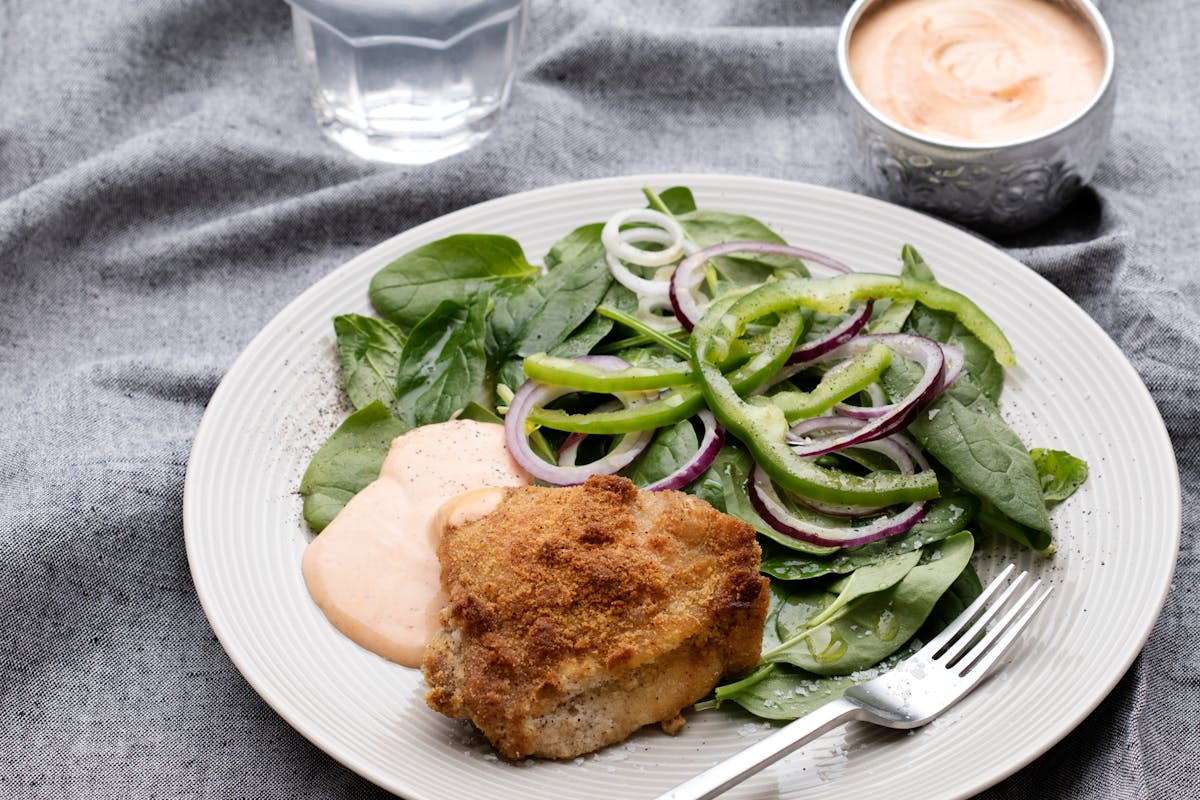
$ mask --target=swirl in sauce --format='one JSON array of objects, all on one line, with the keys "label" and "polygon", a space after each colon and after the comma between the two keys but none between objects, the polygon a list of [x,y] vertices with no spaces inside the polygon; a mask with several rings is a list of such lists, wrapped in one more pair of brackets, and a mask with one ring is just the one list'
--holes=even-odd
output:
[{"label": "swirl in sauce", "polygon": [[975,143],[1005,142],[1025,138],[1056,127],[1082,110],[1095,95],[1102,79],[1106,59],[1099,40],[1080,17],[1046,0],[890,0],[867,12],[856,26],[849,43],[848,59],[852,79],[869,103],[887,117],[916,132]]}]

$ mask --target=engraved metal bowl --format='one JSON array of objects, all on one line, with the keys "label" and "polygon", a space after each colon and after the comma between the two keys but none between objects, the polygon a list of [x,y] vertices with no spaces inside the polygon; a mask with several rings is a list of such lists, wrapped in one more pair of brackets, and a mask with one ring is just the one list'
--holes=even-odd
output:
[{"label": "engraved metal bowl", "polygon": [[1090,25],[1105,54],[1105,64],[1100,86],[1090,103],[1071,119],[1036,136],[1001,143],[969,144],[915,132],[894,122],[871,106],[852,80],[848,62],[848,45],[858,22],[871,7],[887,0],[856,0],[844,19],[836,48],[841,82],[842,117],[854,166],[872,193],[891,201],[945,217],[982,231],[1000,233],[1025,229],[1047,220],[1068,203],[1077,190],[1091,180],[1107,146],[1115,102],[1115,49],[1109,28],[1092,0],[1053,0]]}]

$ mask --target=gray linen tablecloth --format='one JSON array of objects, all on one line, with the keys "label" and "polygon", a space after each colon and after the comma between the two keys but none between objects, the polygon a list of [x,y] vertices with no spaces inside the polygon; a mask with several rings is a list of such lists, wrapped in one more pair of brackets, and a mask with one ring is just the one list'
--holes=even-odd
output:
[{"label": "gray linen tablecloth", "polygon": [[[856,190],[833,112],[835,36],[848,0],[691,0],[536,0],[522,70],[504,123],[480,148],[425,169],[364,164],[319,138],[298,73],[287,10],[282,0],[6,1],[0,3],[0,682],[0,796],[39,798],[326,798],[383,794],[309,744],[259,699],[220,649],[194,593],[183,546],[181,495],[190,445],[207,399],[234,358],[268,320],[313,281],[371,245],[437,215],[515,191],[593,177],[640,172],[700,171],[779,177]],[[1120,99],[1110,151],[1094,183],[1057,221],[1001,244],[1068,293],[1102,324],[1130,358],[1154,395],[1175,443],[1184,484],[1183,546],[1171,595],[1143,654],[1106,702],[1048,755],[987,793],[986,798],[1200,798],[1198,563],[1200,283],[1200,177],[1199,6],[1184,0],[1147,0],[1105,5],[1120,51]]]}]

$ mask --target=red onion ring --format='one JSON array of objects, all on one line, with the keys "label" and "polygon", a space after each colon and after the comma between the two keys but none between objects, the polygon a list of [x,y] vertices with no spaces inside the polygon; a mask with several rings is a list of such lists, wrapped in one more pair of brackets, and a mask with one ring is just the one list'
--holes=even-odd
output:
[{"label": "red onion ring", "polygon": [[697,415],[704,427],[704,434],[695,455],[678,469],[669,475],[642,488],[652,491],[683,489],[711,466],[723,446],[725,436],[724,429],[718,425],[714,416],[709,410],[703,409]]},{"label": "red onion ring", "polygon": [[[533,452],[526,433],[528,416],[533,408],[542,406],[562,396],[573,393],[574,389],[550,386],[528,379],[515,393],[504,419],[506,445],[515,461],[534,477],[552,485],[567,486],[581,484],[592,474],[614,474],[634,461],[646,449],[653,437],[653,428],[623,435],[613,450],[597,461],[578,466],[561,466],[546,462]],[[631,365],[623,359],[612,356],[584,356],[577,360],[607,369],[622,369]],[[646,394],[641,393],[628,401],[630,406],[646,401]],[[633,395],[619,395],[623,402]]]},{"label": "red onion ring", "polygon": [[[866,450],[880,454],[892,461],[900,472],[907,475],[914,473],[914,463],[923,470],[931,468],[919,448],[907,436],[897,433],[885,438],[860,443],[842,450]],[[866,424],[865,420],[836,416],[824,416],[801,420],[788,431],[794,435],[809,437],[821,433],[834,433],[858,430]],[[830,503],[813,499],[797,494],[792,494],[797,500],[810,508],[830,516],[849,517],[869,516],[882,512],[887,506],[867,506]]]},{"label": "red onion ring", "polygon": [[579,447],[586,438],[588,434],[572,432],[564,441],[557,454],[557,462],[560,467],[571,467],[576,466],[576,461]]},{"label": "red onion ring", "polygon": [[835,403],[834,409],[837,413],[846,417],[863,420],[868,420],[887,414],[887,407],[891,405],[882,387],[877,383],[873,383],[865,389],[870,398],[873,405],[867,406],[854,405],[844,402]]},{"label": "red onion ring", "polygon": [[788,365],[801,363],[815,359],[851,340],[865,327],[870,318],[873,308],[873,301],[868,300],[860,305],[834,328],[821,338],[811,342],[807,342],[797,347],[787,361]]},{"label": "red onion ring", "polygon": [[[893,413],[895,404],[889,403],[882,388],[875,383],[867,390],[871,397],[873,406],[858,406],[843,402],[836,404],[833,408],[840,414],[852,418],[869,420]],[[964,365],[964,353],[959,347],[939,342],[945,360],[941,382],[927,402],[931,401],[941,394],[956,380]]]},{"label": "red onion ring", "polygon": [[907,334],[873,334],[856,337],[846,344],[826,354],[822,359],[852,356],[876,340],[882,342],[901,356],[919,362],[923,369],[922,377],[904,399],[893,404],[888,413],[872,419],[857,430],[844,432],[809,442],[795,441],[793,435],[789,434],[794,451],[799,455],[809,457],[819,455],[864,442],[885,437],[902,429],[911,421],[912,416],[935,396],[941,385],[945,361],[942,348],[933,339]]},{"label": "red onion ring", "polygon": [[[724,444],[725,433],[711,412],[704,408],[697,415],[705,429],[695,454],[675,471],[657,481],[642,487],[646,490],[653,491],[682,489],[692,482],[711,466]],[[587,434],[573,432],[564,442],[558,453],[558,465],[565,467],[573,467],[582,441],[587,438]]]},{"label": "red onion ring", "polygon": [[944,392],[957,378],[964,367],[965,357],[964,351],[954,345],[939,343],[945,358],[945,363],[942,382],[939,392]]},{"label": "red onion ring", "polygon": [[839,261],[816,251],[784,244],[761,241],[738,241],[717,244],[688,255],[675,269],[670,282],[669,296],[677,318],[686,330],[691,331],[702,314],[693,294],[702,281],[702,269],[712,258],[735,253],[752,253],[768,255],[785,255],[823,266],[840,273],[852,272],[850,267]]},{"label": "red onion ring", "polygon": [[926,515],[929,505],[929,501],[918,501],[891,515],[880,517],[864,525],[848,527],[825,526],[811,520],[800,519],[787,508],[780,499],[768,475],[757,464],[747,485],[747,492],[752,504],[761,517],[780,533],[817,545],[831,547],[854,547],[908,531]]}]

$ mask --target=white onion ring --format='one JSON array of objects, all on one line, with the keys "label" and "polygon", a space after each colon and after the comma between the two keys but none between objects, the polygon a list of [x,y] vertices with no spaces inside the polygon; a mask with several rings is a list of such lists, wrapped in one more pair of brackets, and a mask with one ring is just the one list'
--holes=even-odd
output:
[{"label": "white onion ring", "polygon": [[674,311],[668,299],[664,297],[651,297],[639,294],[637,318],[653,329],[661,331],[679,330],[679,323],[674,315],[668,316],[656,313],[658,311]]},{"label": "white onion ring", "polygon": [[[673,264],[691,249],[678,222],[668,215],[649,209],[628,209],[614,214],[602,229],[601,239],[606,251],[606,262],[613,277],[622,285],[641,296],[665,300],[669,297],[670,287],[669,278],[648,279],[635,275],[625,264],[656,268]],[[636,243],[650,243],[662,245],[662,249],[653,251],[635,247]],[[621,226],[629,223],[640,223],[656,227],[636,227],[623,230]]]},{"label": "white onion ring", "polygon": [[[627,209],[616,213],[608,220],[601,232],[602,243],[610,254],[624,261],[641,266],[658,267],[670,264],[683,255],[684,233],[678,222],[666,214],[650,209]],[[635,241],[650,241],[664,245],[663,250],[649,251],[631,246]],[[654,238],[626,238],[633,234],[643,237],[653,230],[669,236],[666,240]],[[652,228],[637,227],[622,231],[621,226],[630,223],[639,223],[656,226]]]}]

